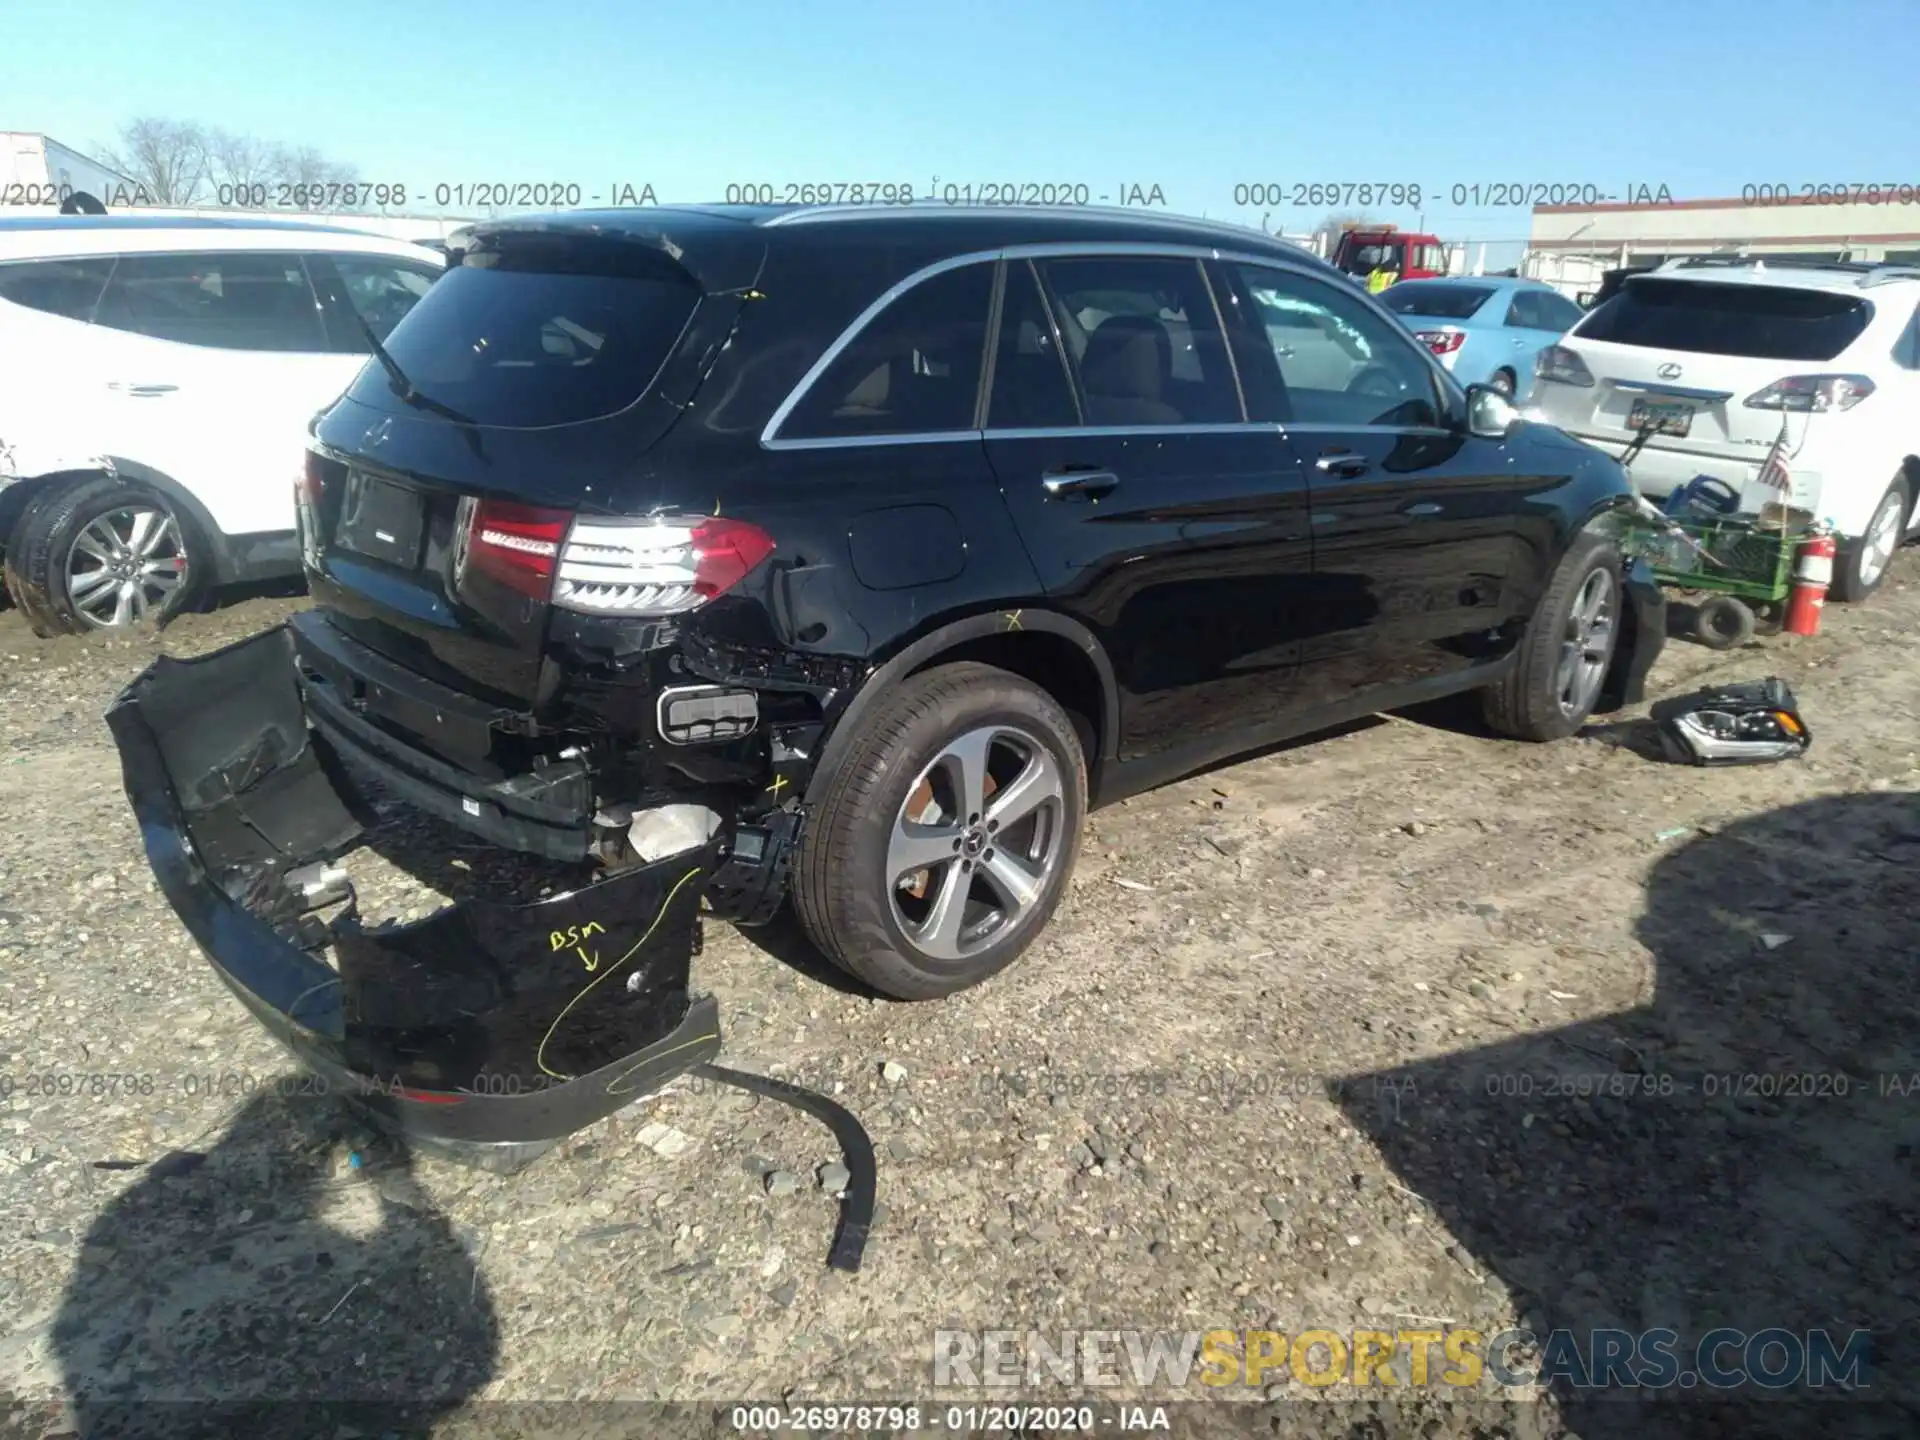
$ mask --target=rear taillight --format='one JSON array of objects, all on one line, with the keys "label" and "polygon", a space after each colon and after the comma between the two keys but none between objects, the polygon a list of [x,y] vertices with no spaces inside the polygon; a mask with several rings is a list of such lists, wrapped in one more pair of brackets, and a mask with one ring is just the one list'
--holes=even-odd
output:
[{"label": "rear taillight", "polygon": [[558,554],[572,516],[566,511],[484,499],[471,506],[466,529],[466,566],[525,596],[544,602],[550,597]]},{"label": "rear taillight", "polygon": [[1876,387],[1869,377],[1855,374],[1806,374],[1784,377],[1745,399],[1744,406],[1768,410],[1810,412],[1845,411],[1873,393]]},{"label": "rear taillight", "polygon": [[323,462],[318,452],[306,450],[303,467],[295,477],[296,504],[311,506],[319,504],[325,489]]},{"label": "rear taillight", "polygon": [[775,548],[772,538],[750,523],[715,517],[655,517],[641,522],[583,518],[576,519],[560,550],[552,600],[555,606],[584,613],[637,617],[670,615],[689,611],[732,588]]},{"label": "rear taillight", "polygon": [[309,450],[304,454],[304,463],[295,480],[296,529],[304,565],[318,569],[321,560],[317,510],[325,489],[323,462],[316,452]]},{"label": "rear taillight", "polygon": [[1465,339],[1465,333],[1458,330],[1443,329],[1419,331],[1415,332],[1415,337],[1424,344],[1437,356],[1444,356],[1459,350]]},{"label": "rear taillight", "polygon": [[1580,355],[1568,347],[1556,344],[1545,347],[1536,355],[1535,374],[1538,379],[1582,387],[1591,387],[1596,383],[1593,375]]}]

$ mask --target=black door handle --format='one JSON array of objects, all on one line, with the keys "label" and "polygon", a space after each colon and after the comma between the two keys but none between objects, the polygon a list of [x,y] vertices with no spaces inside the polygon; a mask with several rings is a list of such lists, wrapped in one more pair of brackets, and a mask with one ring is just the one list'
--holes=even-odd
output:
[{"label": "black door handle", "polygon": [[1314,463],[1317,471],[1340,478],[1354,478],[1366,473],[1370,468],[1370,462],[1365,456],[1351,452],[1337,452],[1320,456]]},{"label": "black door handle", "polygon": [[1109,493],[1119,485],[1119,477],[1111,471],[1083,470],[1049,472],[1042,477],[1042,483],[1048,498],[1062,498],[1080,496],[1096,499]]}]

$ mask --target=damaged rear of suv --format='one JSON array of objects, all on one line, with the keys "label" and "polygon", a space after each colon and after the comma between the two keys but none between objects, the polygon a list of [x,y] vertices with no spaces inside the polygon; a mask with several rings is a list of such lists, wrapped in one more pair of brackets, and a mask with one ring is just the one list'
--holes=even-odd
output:
[{"label": "damaged rear of suv", "polygon": [[[1540,741],[1573,732],[1595,708],[1635,697],[1663,636],[1658,589],[1605,536],[1632,492],[1617,463],[1454,383],[1385,311],[1292,247],[1224,226],[1092,213],[765,211],[719,207],[577,214],[486,223],[314,429],[297,489],[302,556],[316,605],[278,629],[200,660],[161,660],[109,712],[151,860],[172,902],[239,997],[306,1061],[416,1136],[488,1148],[549,1144],[715,1054],[716,1008],[689,985],[700,915],[763,924],[790,894],[805,929],[832,960],[888,996],[929,999],[980,982],[1013,961],[1045,926],[1071,874],[1086,808],[1290,734],[1455,691],[1481,689],[1502,732]],[[562,869],[560,893],[522,905],[481,897],[409,926],[366,926],[338,860],[362,842],[386,799]],[[1268,334],[1271,307],[1320,306],[1354,343],[1306,369]]]}]

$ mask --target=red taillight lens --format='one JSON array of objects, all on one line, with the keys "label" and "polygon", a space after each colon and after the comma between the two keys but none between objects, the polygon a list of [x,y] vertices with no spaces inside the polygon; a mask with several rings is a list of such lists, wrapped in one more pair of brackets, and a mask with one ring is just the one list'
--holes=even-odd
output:
[{"label": "red taillight lens", "polygon": [[692,610],[734,587],[775,548],[773,539],[753,524],[726,518],[661,516],[642,521],[577,518],[561,548],[553,603],[582,613],[630,616],[664,616]]},{"label": "red taillight lens", "polygon": [[1443,356],[1458,350],[1463,345],[1465,337],[1464,332],[1453,330],[1416,331],[1416,338],[1428,347],[1433,354]]},{"label": "red taillight lens", "polygon": [[560,548],[572,516],[568,511],[484,499],[472,507],[467,530],[467,566],[518,593],[543,602],[550,598]]},{"label": "red taillight lens", "polygon": [[1751,408],[1819,413],[1835,410],[1846,411],[1875,392],[1874,382],[1863,374],[1822,374],[1788,375],[1748,397],[1742,403]]},{"label": "red taillight lens", "polygon": [[296,477],[296,504],[312,506],[319,504],[325,489],[324,463],[318,453],[308,449],[305,453],[303,468]]},{"label": "red taillight lens", "polygon": [[774,541],[752,524],[721,518],[701,520],[691,528],[695,577],[692,588],[705,600],[730,590],[774,549]]}]

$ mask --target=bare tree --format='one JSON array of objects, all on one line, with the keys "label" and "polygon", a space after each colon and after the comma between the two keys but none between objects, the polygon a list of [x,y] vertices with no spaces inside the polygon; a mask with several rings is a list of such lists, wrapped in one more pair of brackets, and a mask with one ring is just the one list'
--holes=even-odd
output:
[{"label": "bare tree", "polygon": [[281,148],[276,151],[281,180],[288,184],[312,188],[339,186],[356,183],[359,177],[357,167],[329,159],[311,147]]},{"label": "bare tree", "polygon": [[216,203],[229,203],[241,206],[249,205],[280,178],[280,169],[274,148],[253,137],[215,129],[208,137],[209,178],[215,191]]},{"label": "bare tree", "polygon": [[[300,208],[348,209],[347,197],[333,188],[357,182],[357,167],[330,159],[313,147],[286,145],[185,121],[140,117],[122,128],[117,146],[102,148],[103,160],[140,184],[155,203],[182,207],[210,203],[242,209],[276,207],[290,202]],[[320,190],[320,196],[283,197],[282,186]]]},{"label": "bare tree", "polygon": [[208,178],[209,162],[206,133],[196,124],[142,116],[122,126],[117,145],[102,149],[104,162],[136,182],[156,204],[185,207],[195,203]]}]

